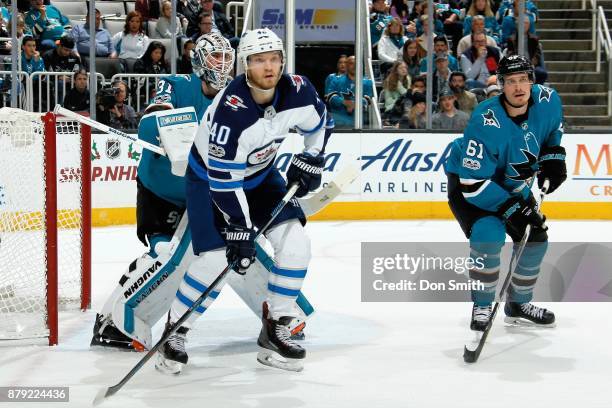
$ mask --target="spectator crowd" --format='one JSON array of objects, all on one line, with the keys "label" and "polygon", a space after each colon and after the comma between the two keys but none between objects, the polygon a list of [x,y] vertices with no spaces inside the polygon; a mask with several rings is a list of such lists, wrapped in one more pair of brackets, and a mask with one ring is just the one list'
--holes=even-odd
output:
[{"label": "spectator crowd", "polygon": [[[518,53],[518,33],[521,29],[525,34],[526,52],[534,65],[536,83],[544,83],[547,77],[541,44],[536,34],[538,9],[532,0],[525,0],[524,22],[518,23],[519,0],[435,0],[432,14],[428,9],[428,1],[386,0],[370,0],[369,25],[373,59],[378,61],[379,72],[372,78],[363,77],[364,108],[378,102],[385,127],[424,129],[427,122],[425,104],[427,67],[429,59],[433,61],[433,79],[431,84],[433,100],[432,128],[437,129],[463,130],[472,111],[479,102],[500,93],[495,73],[501,58]],[[352,127],[354,106],[354,58],[341,55],[338,61],[337,72],[328,75],[325,85],[325,95],[337,127]],[[433,19],[433,50],[428,51],[429,17]],[[374,85],[380,88],[378,101],[371,101]]]},{"label": "spectator crowd", "polygon": [[[56,99],[71,110],[84,112],[89,110],[88,74],[89,70],[90,46],[89,7],[81,9],[88,14],[77,18],[62,12],[62,2],[54,3],[48,0],[18,0],[17,30],[18,52],[17,69],[29,75],[42,72],[65,72],[71,74],[53,78],[53,84],[46,84],[39,74],[32,77],[34,106],[44,110],[52,109],[48,100],[42,100],[39,96],[52,86],[51,93],[56,93]],[[103,71],[109,80],[114,74],[170,74],[170,52],[172,32],[171,10],[172,4],[169,0],[136,0],[132,11],[121,14],[103,15],[99,9],[95,9],[95,37],[94,44],[97,72]],[[213,31],[219,31],[235,48],[239,41],[235,35],[233,26],[223,12],[224,8],[220,2],[211,0],[178,0],[176,17],[177,59],[177,74],[192,74],[190,54],[200,36]],[[121,128],[135,128],[137,124],[137,113],[127,102],[130,95],[144,104],[155,94],[154,80],[146,85],[145,96],[135,95],[135,90],[124,81],[115,81],[105,87],[113,90],[116,102],[111,106],[97,105],[98,119],[104,123]],[[12,15],[10,5],[0,2],[0,37],[11,37]],[[3,63],[3,70],[10,71],[12,66],[11,58],[12,40],[0,40],[0,57]],[[6,104],[10,99],[11,77],[3,74],[0,78],[1,103]],[[110,21],[119,24],[119,18],[123,19],[122,27],[112,32],[104,26]]]}]

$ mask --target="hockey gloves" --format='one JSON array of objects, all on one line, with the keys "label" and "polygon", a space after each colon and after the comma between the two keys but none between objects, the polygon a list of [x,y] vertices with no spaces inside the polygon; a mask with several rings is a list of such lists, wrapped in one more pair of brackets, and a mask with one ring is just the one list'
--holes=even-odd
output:
[{"label": "hockey gloves", "polygon": [[324,160],[323,156],[316,156],[316,157],[305,154],[295,154],[292,159],[290,166],[286,172],[288,184],[297,183],[299,187],[295,195],[297,197],[304,197],[308,192],[313,191],[320,187],[321,183]]},{"label": "hockey gloves", "polygon": [[254,230],[238,225],[230,224],[226,229],[224,234],[226,245],[226,256],[229,264],[236,263],[233,270],[240,274],[245,274],[249,266],[255,261],[256,251],[254,239],[256,234]]},{"label": "hockey gloves", "polygon": [[543,147],[540,153],[539,162],[540,171],[537,176],[538,186],[541,190],[543,188],[544,180],[548,179],[550,184],[546,193],[549,194],[556,190],[567,178],[567,172],[565,160],[566,156],[566,150],[561,146],[550,146],[548,147]]},{"label": "hockey gloves", "polygon": [[498,212],[506,224],[507,231],[514,241],[519,241],[524,235],[527,225],[531,225],[536,228],[546,231],[547,229],[544,223],[546,219],[537,210],[537,204],[533,195],[530,195],[527,201],[520,196],[513,196],[501,205]]}]

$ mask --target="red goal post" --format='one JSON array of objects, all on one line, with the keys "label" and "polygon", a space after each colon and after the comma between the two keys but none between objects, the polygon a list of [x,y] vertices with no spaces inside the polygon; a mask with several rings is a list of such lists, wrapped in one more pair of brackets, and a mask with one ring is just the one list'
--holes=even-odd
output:
[{"label": "red goal post", "polygon": [[51,113],[41,114],[3,107],[0,111],[0,339],[18,340],[47,337],[50,345],[58,344],[59,308],[72,308],[88,309],[91,302],[91,129],[75,121]]}]

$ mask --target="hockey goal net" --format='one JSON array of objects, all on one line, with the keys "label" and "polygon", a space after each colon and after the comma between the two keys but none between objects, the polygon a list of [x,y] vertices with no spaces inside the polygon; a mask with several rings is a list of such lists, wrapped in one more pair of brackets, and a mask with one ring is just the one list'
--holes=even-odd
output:
[{"label": "hockey goal net", "polygon": [[17,109],[1,108],[0,113],[0,340],[48,337],[50,346],[58,342],[58,308],[88,308],[90,303],[90,171],[91,137],[89,129],[75,121],[63,119],[51,113],[43,114],[31,113]]}]

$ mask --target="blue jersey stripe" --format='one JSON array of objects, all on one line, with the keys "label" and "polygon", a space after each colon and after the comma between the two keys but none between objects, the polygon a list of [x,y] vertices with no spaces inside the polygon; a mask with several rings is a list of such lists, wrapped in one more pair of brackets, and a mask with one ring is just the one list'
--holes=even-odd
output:
[{"label": "blue jersey stripe", "polygon": [[271,268],[271,272],[277,275],[285,277],[294,278],[302,278],[306,277],[307,269],[298,270],[294,270],[278,268],[275,264]]},{"label": "blue jersey stripe", "polygon": [[315,133],[321,129],[323,127],[325,120],[326,115],[323,115],[320,119],[320,121],[318,125],[314,128],[310,130],[304,130],[296,126],[296,128],[300,134],[305,135],[309,135]]},{"label": "blue jersey stripe", "polygon": [[286,296],[293,297],[297,297],[300,292],[300,290],[295,290],[282,287],[278,286],[268,283],[268,290],[269,290],[274,293]]},{"label": "blue jersey stripe", "polygon": [[[182,303],[189,308],[192,307],[195,302],[193,302],[179,290],[176,294],[176,298]],[[196,312],[201,314],[205,312],[206,308],[205,307],[200,305],[200,306],[195,309]]]},{"label": "blue jersey stripe", "polygon": [[238,189],[243,187],[243,181],[228,181],[226,182],[216,181],[209,178],[209,182],[211,189],[220,190],[225,190]]},{"label": "blue jersey stripe", "polygon": [[213,167],[217,169],[226,170],[245,170],[247,166],[246,167],[246,163],[239,163],[223,162],[219,161],[209,158],[208,161],[209,167]]},{"label": "blue jersey stripe", "polygon": [[[203,293],[209,288],[196,280],[187,273],[184,276],[184,281],[190,286],[201,293]],[[215,299],[219,296],[220,292],[218,291],[211,291],[209,297]]]}]

